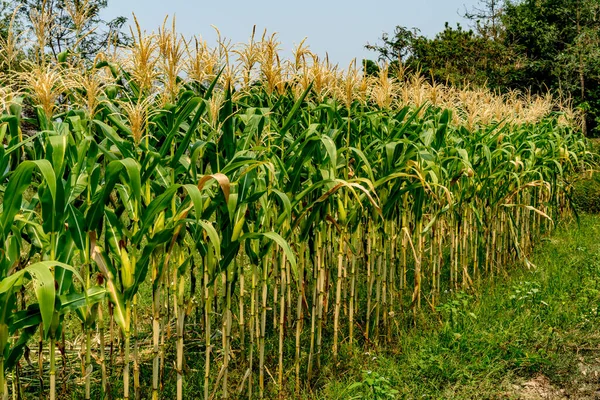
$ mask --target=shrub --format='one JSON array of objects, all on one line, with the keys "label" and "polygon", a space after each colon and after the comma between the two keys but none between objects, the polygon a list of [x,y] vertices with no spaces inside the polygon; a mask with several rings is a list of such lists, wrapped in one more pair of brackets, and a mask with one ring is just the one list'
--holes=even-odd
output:
[{"label": "shrub", "polygon": [[600,211],[600,174],[595,174],[589,179],[583,179],[574,183],[572,194],[572,199],[573,205],[578,212],[599,213]]}]

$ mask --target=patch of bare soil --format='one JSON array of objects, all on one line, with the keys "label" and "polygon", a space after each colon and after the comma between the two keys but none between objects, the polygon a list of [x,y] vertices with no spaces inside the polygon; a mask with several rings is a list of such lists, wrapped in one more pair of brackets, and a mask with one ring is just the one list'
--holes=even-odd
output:
[{"label": "patch of bare soil", "polygon": [[597,354],[597,350],[585,357],[580,355],[578,367],[579,372],[575,378],[570,391],[572,393],[570,398],[579,399],[600,399],[600,354]]},{"label": "patch of bare soil", "polygon": [[566,394],[564,389],[558,389],[554,387],[548,378],[544,375],[540,375],[522,384],[513,386],[515,398],[522,400],[555,400],[570,399]]},{"label": "patch of bare soil", "polygon": [[600,355],[597,357],[580,357],[580,361],[578,367],[578,373],[574,376],[572,381],[564,388],[556,387],[545,375],[539,375],[533,379],[517,385],[513,385],[513,389],[510,398],[515,398],[521,400],[561,400],[565,399],[590,400],[600,400]]}]

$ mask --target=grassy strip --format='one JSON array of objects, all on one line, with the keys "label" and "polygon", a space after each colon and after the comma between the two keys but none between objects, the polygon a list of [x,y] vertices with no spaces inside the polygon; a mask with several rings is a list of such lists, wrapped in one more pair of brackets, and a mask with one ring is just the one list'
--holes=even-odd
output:
[{"label": "grassy strip", "polygon": [[578,225],[574,223],[559,229],[536,250],[531,259],[537,268],[529,270],[517,266],[505,276],[483,282],[476,294],[450,292],[435,314],[424,316],[420,329],[407,329],[395,351],[367,351],[344,347],[339,364],[322,371],[319,391],[304,394],[305,398],[342,399],[411,398],[446,398],[465,399],[520,398],[528,386],[516,385],[537,377],[537,382],[544,381],[548,387],[539,389],[552,399],[552,393],[574,394],[579,398],[592,398],[600,364],[594,357],[600,355],[600,336],[598,332],[600,295],[600,216],[584,215]]}]

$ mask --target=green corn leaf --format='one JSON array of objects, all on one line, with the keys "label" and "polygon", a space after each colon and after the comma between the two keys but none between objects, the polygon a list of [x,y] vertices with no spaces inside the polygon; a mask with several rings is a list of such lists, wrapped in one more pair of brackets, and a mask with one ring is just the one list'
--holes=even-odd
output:
[{"label": "green corn leaf", "polygon": [[294,123],[296,119],[296,115],[300,109],[301,106],[305,99],[308,94],[312,89],[313,83],[311,82],[309,86],[308,86],[297,100],[287,116],[287,117],[280,130],[279,131],[280,138],[284,137],[287,132],[291,127]]},{"label": "green corn leaf", "polygon": [[109,258],[101,248],[94,246],[92,252],[93,258],[100,271],[104,276],[106,280],[106,289],[110,299],[113,304],[113,314],[115,321],[124,333],[128,334],[130,330],[130,322],[129,317],[126,311],[125,303],[123,295],[116,285],[116,278],[114,274],[115,268],[112,266]]},{"label": "green corn leaf", "polygon": [[94,286],[81,293],[72,293],[65,295],[59,296],[60,312],[63,314],[74,311],[83,307],[88,307],[101,302],[104,300],[106,293],[106,288],[98,286]]},{"label": "green corn leaf", "polygon": [[292,270],[296,279],[298,279],[298,275],[296,259],[295,255],[288,243],[288,242],[275,232],[266,232],[262,233],[248,233],[243,235],[240,239],[240,241],[247,239],[251,239],[268,238],[279,246],[284,252],[290,264]]},{"label": "green corn leaf", "polygon": [[30,184],[32,179],[33,170],[37,167],[42,174],[48,188],[49,193],[54,203],[56,200],[56,177],[49,161],[45,160],[38,160],[34,161],[25,161],[20,164],[12,175],[6,188],[3,200],[3,211],[0,217],[0,221],[3,235],[5,238],[10,230],[15,217],[21,210],[22,198],[23,194]]},{"label": "green corn leaf", "polygon": [[66,264],[55,261],[42,261],[31,265],[6,278],[0,282],[0,294],[14,290],[14,287],[21,284],[25,275],[29,276],[33,282],[35,294],[40,308],[40,312],[43,322],[45,335],[48,335],[55,309],[55,281],[52,269],[55,267],[60,267],[64,269],[69,270],[79,277],[79,275],[73,268]]}]

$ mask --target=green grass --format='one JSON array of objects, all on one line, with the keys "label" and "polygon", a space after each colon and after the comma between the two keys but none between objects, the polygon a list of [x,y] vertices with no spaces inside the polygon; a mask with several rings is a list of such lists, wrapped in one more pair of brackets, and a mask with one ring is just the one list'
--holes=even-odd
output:
[{"label": "green grass", "polygon": [[593,374],[583,374],[582,370],[597,371],[600,362],[593,359],[600,354],[599,314],[600,291],[600,216],[584,215],[579,222],[558,229],[539,246],[530,259],[537,267],[531,270],[517,265],[504,276],[482,281],[475,293],[449,293],[436,312],[423,315],[418,329],[409,329],[392,351],[362,350],[346,347],[338,365],[330,365],[323,370],[314,392],[306,391],[303,397],[324,399],[377,398],[364,383],[366,379],[379,378],[378,382],[369,382],[394,398],[437,399],[444,398],[471,399],[519,398],[519,383],[544,375],[554,388],[586,398],[587,391],[593,393]]}]

